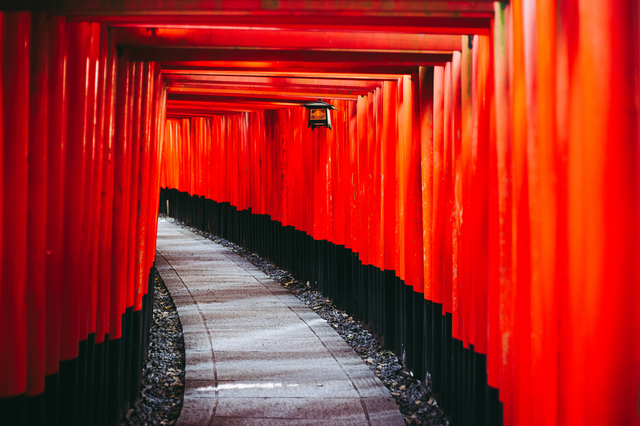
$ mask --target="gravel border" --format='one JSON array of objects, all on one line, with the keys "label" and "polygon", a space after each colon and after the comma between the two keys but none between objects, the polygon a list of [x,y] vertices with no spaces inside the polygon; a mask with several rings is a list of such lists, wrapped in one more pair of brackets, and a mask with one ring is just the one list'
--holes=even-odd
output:
[{"label": "gravel border", "polygon": [[132,409],[127,412],[125,419],[119,426],[154,426],[175,425],[182,409],[185,383],[185,350],[182,326],[174,303],[161,277],[156,271],[154,282],[153,322],[150,332],[150,344],[142,377],[141,390],[139,400]]},{"label": "gravel border", "polygon": [[390,391],[398,406],[406,424],[413,425],[448,426],[449,423],[444,413],[430,393],[430,383],[423,384],[404,368],[396,355],[392,351],[384,350],[362,323],[355,320],[345,312],[335,308],[329,299],[323,297],[321,293],[311,290],[309,284],[298,282],[287,272],[238,245],[222,238],[187,225],[164,215],[160,215],[170,222],[222,245],[243,257],[279,283],[329,323],[358,354]]}]

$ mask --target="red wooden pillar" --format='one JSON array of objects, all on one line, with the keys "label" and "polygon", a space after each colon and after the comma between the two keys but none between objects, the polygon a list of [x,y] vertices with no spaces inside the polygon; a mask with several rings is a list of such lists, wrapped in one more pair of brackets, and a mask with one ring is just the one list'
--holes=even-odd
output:
[{"label": "red wooden pillar", "polygon": [[[181,191],[185,191],[187,190],[185,182],[187,181],[187,176],[183,173],[184,161],[186,158],[182,156],[186,154],[186,148],[184,147],[184,143],[182,139],[182,131],[183,123],[188,120],[184,119],[179,119],[175,121],[173,132],[174,132],[175,150],[174,164],[176,180],[176,188]],[[179,159],[183,159],[183,161],[178,161]]]},{"label": "red wooden pillar", "polygon": [[203,178],[204,170],[204,165],[203,158],[205,153],[203,148],[204,148],[202,128],[203,121],[203,117],[197,117],[192,122],[193,129],[196,136],[195,141],[196,151],[195,149],[196,159],[196,194],[200,196],[204,195],[204,182]]},{"label": "red wooden pillar", "polygon": [[[244,112],[243,129],[243,144],[245,153],[243,168],[243,193],[242,208],[247,211],[251,206],[252,187],[251,182],[251,173],[250,164],[252,163],[253,159],[251,148],[251,144],[253,133],[250,120],[254,113]],[[313,226],[311,211],[307,210],[308,214],[306,217],[308,218],[308,228],[306,232],[311,235]],[[308,151],[307,150],[308,155],[312,155],[311,151],[314,147],[307,145]],[[309,188],[311,191],[312,182],[310,179]],[[311,204],[307,204],[307,208],[311,208]]]},{"label": "red wooden pillar", "polygon": [[176,164],[178,180],[178,188],[180,191],[187,192],[189,191],[188,182],[188,174],[186,173],[188,165],[188,146],[186,145],[189,141],[184,138],[184,130],[185,123],[188,123],[188,119],[184,118],[185,119],[178,119],[176,125],[175,131],[176,149],[177,156],[176,157]]},{"label": "red wooden pillar", "polygon": [[[166,118],[167,91],[161,78],[158,78],[160,89],[160,100],[159,123],[160,121],[158,138],[159,142],[158,147],[157,164],[158,170],[164,162],[164,147],[166,143],[164,129],[163,129]],[[155,255],[156,238],[155,233],[152,238],[154,249],[154,253]],[[157,197],[159,200],[160,190],[159,184],[156,188],[157,193]],[[158,219],[157,215],[154,217],[156,230],[157,230]]]},{"label": "red wooden pillar", "polygon": [[210,179],[209,175],[211,170],[210,161],[211,154],[210,149],[210,136],[208,133],[208,127],[211,121],[210,117],[202,119],[200,126],[202,137],[202,141],[201,139],[203,154],[201,160],[201,164],[203,176],[202,178],[203,182],[203,189],[202,195],[206,196],[209,191],[207,183]]},{"label": "red wooden pillar", "polygon": [[135,245],[135,257],[134,272],[135,276],[134,289],[134,311],[142,310],[142,296],[147,293],[148,272],[146,262],[146,235],[148,231],[147,223],[148,219],[147,213],[149,200],[149,171],[152,136],[151,122],[152,116],[154,80],[154,64],[145,63],[144,72],[144,81],[140,119],[140,139],[137,183]]},{"label": "red wooden pillar", "polygon": [[358,252],[359,257],[363,264],[368,264],[368,216],[370,212],[366,207],[369,194],[367,182],[367,178],[369,171],[367,168],[368,140],[369,126],[368,101],[366,96],[359,96],[357,99],[357,135],[356,144],[357,154],[355,166],[356,168],[356,189],[357,197],[354,212],[355,213],[353,234],[355,234],[357,239],[357,245],[354,245],[354,251]]},{"label": "red wooden pillar", "polygon": [[[325,177],[324,180],[326,184],[324,188],[324,195],[323,202],[325,206],[325,210],[323,227],[325,236],[324,239],[333,242],[332,233],[333,209],[333,205],[332,194],[334,193],[335,179],[333,172],[333,164],[335,160],[333,156],[336,138],[337,128],[336,131],[327,132],[325,140],[325,159],[324,168],[322,172]],[[335,118],[343,112],[338,111],[332,115]]]},{"label": "red wooden pillar", "polygon": [[189,182],[189,187],[188,191],[190,195],[197,195],[198,176],[197,155],[197,149],[196,145],[197,141],[194,129],[197,118],[195,117],[190,117],[186,123],[183,129],[185,140],[188,141],[187,150],[189,160],[186,166],[188,182]]},{"label": "red wooden pillar", "polygon": [[450,190],[449,197],[451,216],[451,289],[452,336],[457,339],[462,340],[462,330],[461,315],[464,305],[464,300],[461,292],[460,277],[462,272],[461,255],[461,238],[463,191],[462,142],[462,109],[461,52],[455,51],[452,58],[451,69],[451,90],[452,94],[451,105],[451,152],[451,159]]},{"label": "red wooden pillar", "polygon": [[26,294],[27,266],[27,211],[28,188],[27,157],[29,139],[29,104],[30,28],[31,22],[29,13],[0,13],[0,60],[2,64],[0,73],[1,101],[0,161],[2,165],[0,180],[3,189],[0,201],[2,216],[0,223],[0,259],[4,276],[0,292],[0,336],[2,343],[0,350],[0,397],[16,396],[27,391],[27,313],[25,301]]},{"label": "red wooden pillar", "polygon": [[[558,60],[567,66],[570,79],[568,111],[560,113],[569,120],[558,124],[568,125],[567,166],[567,197],[568,281],[564,295],[568,303],[562,319],[568,328],[561,338],[561,361],[563,402],[559,425],[569,421],[585,425],[610,424],[638,424],[638,362],[633,347],[638,345],[638,268],[638,105],[636,100],[638,88],[638,11],[635,2],[594,0],[561,7],[558,13],[562,53]],[[597,389],[612,390],[604,394]]]},{"label": "red wooden pillar", "polygon": [[29,267],[26,286],[27,324],[27,395],[36,395],[44,392],[45,360],[45,313],[46,253],[46,219],[47,215],[46,192],[48,134],[49,86],[49,61],[48,20],[45,14],[32,14],[31,41],[29,110],[28,181],[28,215],[27,240]]},{"label": "red wooden pillar", "polygon": [[[279,123],[279,111],[273,110],[268,114],[267,125],[272,125],[272,130],[268,133],[267,146],[267,162],[265,165],[265,171],[270,187],[269,195],[265,200],[267,211],[272,220],[279,221],[280,215],[280,183],[274,171],[279,170],[279,158],[278,154],[279,150],[279,129],[276,124]],[[214,152],[219,152],[217,145],[219,138],[214,134],[215,147]],[[218,118],[214,118],[214,124],[218,122]],[[213,158],[218,158],[217,153]]]},{"label": "red wooden pillar", "polygon": [[[229,140],[231,148],[228,159],[231,167],[231,174],[230,203],[234,206],[239,207],[239,200],[241,199],[240,188],[242,180],[241,171],[242,142],[240,137],[241,131],[240,127],[241,117],[241,113],[235,113],[231,118],[229,125]],[[297,214],[299,206],[293,206],[294,227],[298,218]],[[299,146],[294,139],[294,146],[299,149]],[[190,156],[193,156],[193,152],[190,150]],[[297,174],[298,178],[301,179],[301,175]],[[298,180],[297,184],[301,184]],[[190,144],[191,148],[194,145]],[[300,154],[298,150],[297,154]]]},{"label": "red wooden pillar", "polygon": [[[328,201],[328,193],[327,189],[328,185],[327,166],[329,145],[328,140],[332,132],[325,129],[321,129],[316,132],[314,129],[314,144],[310,147],[312,151],[308,160],[312,166],[313,173],[311,177],[312,197],[312,209],[309,213],[313,221],[312,228],[309,233],[315,240],[328,240],[327,229]],[[256,186],[254,190],[261,193],[259,186]],[[305,118],[303,114],[303,123]]]},{"label": "red wooden pillar", "polygon": [[116,112],[115,107],[117,76],[117,63],[115,45],[114,30],[110,29],[106,36],[107,49],[105,69],[104,111],[102,157],[103,163],[101,187],[100,220],[101,224],[100,229],[98,255],[99,262],[98,267],[98,301],[96,343],[102,343],[110,328],[110,312],[115,301],[111,299],[111,289],[114,275],[113,264],[115,257],[113,250],[113,241],[112,237],[115,214],[113,200],[114,202],[115,128],[115,122]]},{"label": "red wooden pillar", "polygon": [[345,181],[349,183],[344,189],[346,192],[345,196],[347,200],[346,241],[346,247],[356,251],[359,244],[357,230],[358,230],[357,215],[358,204],[357,193],[357,106],[355,100],[348,103],[347,125],[349,129],[348,134],[348,146],[347,150],[348,160],[348,166],[347,170],[348,176]]},{"label": "red wooden pillar", "polygon": [[[237,140],[236,136],[237,122],[237,114],[229,116],[226,122],[225,137],[225,142],[228,144],[225,150],[226,156],[226,170],[225,174],[228,185],[225,192],[226,196],[225,201],[235,204],[237,197],[238,173],[237,170]],[[184,146],[188,147],[188,139],[183,141],[185,143]]]},{"label": "red wooden pillar", "polygon": [[498,149],[497,97],[498,93],[496,89],[495,54],[495,46],[496,32],[493,28],[487,44],[488,55],[491,90],[487,89],[487,93],[491,96],[488,111],[489,115],[488,144],[488,168],[487,172],[488,190],[487,224],[488,244],[488,289],[487,294],[488,298],[487,307],[489,328],[488,333],[487,362],[488,384],[497,389],[501,387],[502,373],[502,341],[500,315],[501,288],[500,279],[501,274],[500,263],[501,246],[499,204]]},{"label": "red wooden pillar", "polygon": [[155,257],[158,216],[158,207],[160,191],[160,180],[161,166],[163,162],[165,123],[166,101],[164,85],[161,75],[160,67],[156,66],[154,69],[154,114],[152,125],[153,138],[151,147],[150,160],[151,161],[150,168],[149,191],[150,197],[148,213],[147,254],[147,269],[151,267]]},{"label": "red wooden pillar", "polygon": [[[203,185],[203,169],[204,167],[203,156],[204,158],[202,124],[204,119],[201,116],[191,121],[194,151],[194,161],[196,174],[195,177],[195,193],[199,196],[203,195],[204,190]],[[240,130],[243,135],[246,131],[246,125]],[[249,194],[241,194],[246,197]],[[244,199],[241,203],[244,203]]]},{"label": "red wooden pillar", "polygon": [[171,121],[170,135],[172,143],[171,158],[171,166],[170,170],[172,178],[173,188],[180,188],[178,177],[178,168],[179,164],[177,163],[176,159],[178,148],[178,133],[180,124],[180,121],[175,119]]},{"label": "red wooden pillar", "polygon": [[203,124],[203,130],[205,134],[205,150],[206,156],[205,173],[206,197],[209,199],[213,199],[211,180],[212,180],[212,159],[213,155],[212,146],[212,139],[211,130],[212,118],[208,117]]},{"label": "red wooden pillar", "polygon": [[[191,195],[195,194],[193,184],[194,180],[193,176],[195,170],[193,162],[193,156],[191,132],[190,131],[192,118],[181,120],[181,125],[180,134],[182,143],[181,147],[183,151],[184,159],[182,162],[182,168],[184,191],[188,192]],[[234,175],[232,179],[237,178]]]},{"label": "red wooden pillar", "polygon": [[[268,214],[269,210],[268,208],[272,195],[273,185],[270,179],[269,170],[271,166],[270,161],[271,159],[269,150],[271,147],[271,137],[274,130],[272,118],[275,110],[265,110],[261,115],[261,143],[258,150],[258,157],[256,160],[256,166],[258,167],[260,175],[259,181],[264,189],[259,192],[259,214]],[[210,153],[212,159],[216,154],[212,149]],[[209,127],[213,120],[209,119]],[[210,133],[211,127],[208,128]]]},{"label": "red wooden pillar", "polygon": [[452,123],[453,111],[452,102],[453,98],[452,81],[452,68],[450,62],[445,65],[444,74],[443,146],[442,155],[442,174],[443,176],[441,184],[442,220],[441,225],[444,230],[443,235],[442,261],[443,313],[452,313],[452,279],[453,275],[452,240],[452,231],[453,233],[452,220],[453,217],[451,196],[452,192],[451,180],[452,168]]},{"label": "red wooden pillar", "polygon": [[[164,141],[163,148],[162,156],[163,160],[160,164],[159,176],[160,180],[160,188],[168,188],[168,171],[170,167],[170,161],[169,154],[171,147],[170,143],[171,139],[170,134],[170,128],[172,121],[167,118],[163,126],[159,126],[162,128],[162,133]],[[214,190],[215,192],[215,185]]]},{"label": "red wooden pillar", "polygon": [[97,69],[100,45],[100,24],[92,23],[89,30],[89,48],[87,60],[87,81],[85,114],[84,119],[84,128],[85,148],[84,153],[86,169],[83,188],[85,200],[81,248],[81,263],[82,271],[80,323],[80,340],[86,340],[89,333],[95,331],[95,324],[97,277],[95,273],[97,266],[92,263],[97,242],[98,228],[98,218],[96,214],[99,209],[98,199],[99,188],[96,184],[101,174],[101,162],[99,146],[100,142],[97,138],[96,130],[97,112],[97,94],[98,86]]},{"label": "red wooden pillar", "polygon": [[384,217],[383,204],[383,187],[384,179],[382,175],[382,164],[384,160],[382,153],[382,142],[383,106],[383,95],[380,88],[376,88],[373,97],[373,104],[374,138],[372,150],[373,150],[373,168],[372,173],[374,180],[373,186],[374,195],[371,199],[371,209],[370,211],[372,224],[371,229],[370,239],[372,255],[372,264],[380,269],[384,269],[384,240],[383,225],[382,221]]},{"label": "red wooden pillar", "polygon": [[406,100],[405,82],[404,78],[398,78],[397,103],[396,119],[397,121],[397,142],[395,143],[396,157],[395,171],[397,186],[396,219],[395,226],[395,266],[396,274],[400,279],[405,280],[406,276],[406,269],[405,214],[407,193],[406,154],[404,148],[407,144],[406,140],[407,136],[406,131],[407,127]]},{"label": "red wooden pillar", "polygon": [[537,113],[536,75],[535,70],[536,57],[534,36],[536,17],[534,4],[519,0],[511,3],[512,31],[511,51],[512,59],[512,99],[512,199],[513,206],[512,261],[512,284],[515,291],[515,305],[510,308],[514,311],[513,335],[514,349],[514,397],[513,409],[516,414],[514,421],[523,425],[530,425],[531,413],[536,408],[531,406],[531,272],[530,258],[531,253],[529,193],[528,176],[529,176],[528,145],[535,144],[537,133],[535,117]]},{"label": "red wooden pillar", "polygon": [[473,344],[471,337],[475,328],[474,278],[476,274],[472,267],[472,246],[474,231],[473,222],[476,215],[472,201],[473,194],[471,187],[474,177],[473,155],[475,134],[474,123],[474,108],[473,83],[476,77],[473,73],[473,52],[469,45],[469,37],[463,35],[461,61],[461,119],[460,123],[461,133],[460,158],[461,184],[462,199],[459,203],[460,209],[460,237],[459,246],[460,252],[459,269],[461,337],[464,347],[468,348],[470,343]]},{"label": "red wooden pillar", "polygon": [[366,211],[366,223],[364,220],[365,232],[366,264],[370,265],[374,264],[373,260],[375,256],[374,245],[374,237],[373,233],[375,217],[375,207],[374,203],[376,198],[375,183],[376,176],[374,167],[375,151],[375,136],[376,138],[374,115],[374,94],[370,91],[366,97],[367,122],[368,126],[366,130],[366,159],[364,176],[367,189],[365,201]]},{"label": "red wooden pillar", "polygon": [[141,62],[133,62],[133,75],[134,83],[132,96],[133,100],[133,105],[131,121],[132,125],[131,154],[131,167],[129,171],[129,181],[130,189],[128,201],[129,206],[127,214],[127,221],[125,225],[127,242],[126,250],[127,260],[126,299],[126,308],[133,307],[136,299],[136,288],[137,276],[136,272],[137,260],[136,233],[138,224],[139,194],[140,180],[139,182],[141,150],[143,145],[144,116],[143,107],[144,89],[147,79],[148,64]]},{"label": "red wooden pillar", "polygon": [[333,186],[332,227],[333,243],[344,246],[346,237],[345,235],[346,213],[347,206],[346,193],[344,189],[347,170],[347,152],[348,128],[346,119],[348,111],[348,102],[341,101],[336,103],[338,110],[336,116],[333,150],[333,160],[332,164],[333,172],[333,176],[336,182]]},{"label": "red wooden pillar", "polygon": [[91,25],[84,23],[70,23],[67,27],[68,46],[69,50],[65,84],[68,89],[67,104],[67,137],[66,141],[64,178],[63,245],[65,249],[63,260],[64,279],[61,297],[65,304],[65,309],[61,311],[61,360],[70,360],[78,357],[78,344],[82,325],[86,324],[86,317],[79,317],[84,310],[82,304],[86,284],[85,267],[81,264],[83,260],[82,245],[86,203],[84,185],[87,177],[86,136],[85,117],[87,108],[88,70],[88,61],[90,53]]},{"label": "red wooden pillar", "polygon": [[[529,43],[535,42],[535,52],[527,51],[527,73],[534,71],[529,67],[534,66],[536,79],[527,81],[527,96],[537,96],[537,108],[528,110],[529,123],[536,122],[537,135],[531,135],[528,142],[529,160],[529,203],[531,226],[531,360],[530,368],[532,373],[531,397],[533,409],[531,415],[532,424],[558,425],[558,324],[559,316],[557,295],[556,270],[561,268],[557,260],[556,233],[558,218],[557,188],[556,147],[555,121],[556,115],[556,2],[544,0],[537,2],[535,28],[529,22],[525,27],[525,37]],[[531,64],[529,54],[536,61]],[[550,389],[547,383],[556,383]],[[536,372],[545,371],[544,377]],[[528,10],[522,15],[526,18]],[[537,80],[536,87],[531,85]],[[532,5],[527,1],[527,8]]]},{"label": "red wooden pillar", "polygon": [[405,247],[407,284],[411,286],[415,292],[423,293],[424,281],[423,254],[422,207],[421,153],[420,134],[420,115],[419,108],[420,90],[417,72],[404,77],[405,83],[404,88],[405,92],[404,101],[406,107],[405,112],[405,147],[406,187],[405,232]]},{"label": "red wooden pillar", "polygon": [[[475,126],[474,147],[472,151],[474,172],[471,188],[472,203],[474,207],[471,219],[473,223],[474,231],[471,236],[471,247],[473,279],[475,294],[475,320],[475,331],[473,337],[474,350],[479,353],[488,354],[488,338],[490,327],[488,315],[489,309],[489,277],[490,247],[489,222],[495,219],[489,212],[490,193],[489,179],[490,161],[490,144],[492,136],[492,126],[495,121],[493,114],[493,74],[491,66],[491,40],[485,36],[476,36],[474,40],[474,70],[473,74],[476,78],[474,85],[474,98],[475,107],[474,120]],[[489,371],[491,363],[487,362],[487,370]],[[493,387],[498,385],[493,381]]]},{"label": "red wooden pillar", "polygon": [[[155,260],[155,254],[157,234],[158,210],[160,195],[162,168],[164,162],[163,157],[165,136],[166,116],[165,89],[160,67],[158,65],[155,69],[154,108],[154,143],[152,147],[151,161],[152,161],[150,173],[151,174],[150,193],[153,198],[151,207],[148,212],[150,219],[152,230],[148,235],[148,263],[150,268]],[[210,170],[210,178],[213,174],[213,170]],[[211,185],[211,191],[213,191],[213,186]]]},{"label": "red wooden pillar", "polygon": [[419,99],[420,117],[421,180],[423,239],[423,263],[424,285],[424,297],[428,300],[433,300],[433,255],[434,251],[433,242],[434,231],[433,224],[433,184],[434,172],[433,168],[434,142],[434,67],[420,67],[419,74],[419,84],[420,94]]},{"label": "red wooden pillar", "polygon": [[[263,111],[256,111],[247,114],[247,140],[248,146],[247,177],[246,185],[248,189],[247,200],[246,198],[247,206],[252,208],[252,212],[256,213],[259,209],[259,185],[256,185],[256,179],[259,179],[259,171],[255,162],[259,155],[258,148],[261,144],[261,134],[260,117]],[[203,168],[203,173],[206,166],[206,157],[201,161]],[[312,227],[315,227],[315,221],[317,218],[312,216]],[[203,144],[203,153],[206,156],[206,151]],[[313,149],[318,149],[314,145]]]},{"label": "red wooden pillar", "polygon": [[60,353],[61,289],[63,285],[63,279],[62,258],[64,253],[62,244],[63,234],[63,207],[64,195],[63,176],[65,152],[66,128],[67,120],[66,116],[67,106],[64,79],[67,53],[65,31],[65,18],[51,17],[49,21],[48,33],[49,51],[49,93],[48,97],[49,107],[47,159],[46,200],[47,205],[46,248],[46,274],[48,278],[45,290],[46,299],[45,344],[46,349],[45,374],[50,375],[57,372]]},{"label": "red wooden pillar", "polygon": [[[240,197],[239,190],[241,180],[240,173],[240,168],[241,142],[239,137],[240,127],[239,129],[240,113],[236,113],[231,118],[229,125],[229,139],[231,147],[228,158],[231,166],[231,184],[229,201],[234,206],[238,206],[238,201]],[[292,205],[293,226],[297,225],[298,215],[298,205]],[[294,150],[300,156],[299,147],[294,138],[293,142]],[[188,143],[190,160],[194,154],[191,149],[192,144]],[[295,163],[296,167],[300,165],[299,156]],[[298,173],[295,175],[300,179],[302,176]],[[294,183],[300,184],[300,180]]]},{"label": "red wooden pillar", "polygon": [[106,26],[100,24],[98,28],[99,34],[99,47],[97,63],[96,84],[95,141],[95,148],[96,168],[93,188],[95,201],[94,212],[95,217],[91,243],[91,278],[92,292],[91,296],[92,306],[90,325],[90,331],[95,333],[95,341],[100,338],[98,334],[103,327],[99,312],[103,312],[101,305],[104,301],[101,297],[99,283],[100,264],[104,262],[100,257],[100,238],[102,234],[102,228],[107,225],[107,221],[101,221],[102,203],[104,198],[102,193],[103,187],[102,181],[104,177],[104,171],[109,161],[105,157],[104,147],[106,143],[105,136],[106,105],[107,75],[108,66],[107,62],[109,42]]},{"label": "red wooden pillar", "polygon": [[433,87],[433,166],[432,215],[432,226],[433,232],[432,243],[432,268],[433,292],[431,300],[435,303],[443,303],[444,264],[445,218],[444,165],[444,125],[445,121],[444,94],[445,67],[434,66]]},{"label": "red wooden pillar", "polygon": [[[311,179],[312,167],[307,166],[311,164],[312,146],[316,143],[317,137],[312,135],[313,132],[308,128],[304,126],[305,120],[305,116],[304,112],[301,108],[293,112],[293,119],[294,132],[296,135],[296,145],[298,157],[298,161],[295,168],[298,170],[297,176],[301,178],[298,182],[298,199],[309,201],[295,204],[297,219],[295,228],[309,234],[311,229],[309,223],[312,218],[310,210],[312,195],[312,190]],[[311,144],[306,142],[311,140]]]},{"label": "red wooden pillar", "polygon": [[116,117],[113,162],[114,160],[113,215],[112,233],[113,237],[112,244],[113,255],[112,262],[112,274],[110,328],[109,338],[113,340],[121,337],[122,315],[125,303],[124,297],[126,286],[126,272],[127,268],[126,249],[127,200],[128,196],[131,147],[130,143],[130,119],[131,109],[130,104],[132,87],[132,68],[123,56],[118,61],[116,99]]},{"label": "red wooden pillar", "polygon": [[511,104],[510,92],[511,84],[509,70],[510,17],[511,11],[507,3],[495,3],[494,35],[494,65],[496,92],[496,141],[498,190],[499,244],[499,275],[501,355],[500,399],[504,404],[504,416],[505,424],[513,423],[515,413],[513,411],[513,379],[514,343],[513,338],[514,326],[513,309],[515,301],[515,292],[513,287],[512,274],[512,171],[511,112],[510,108]]},{"label": "red wooden pillar", "polygon": [[[221,179],[221,189],[222,197],[221,201],[226,202],[230,201],[230,190],[232,182],[233,182],[231,174],[231,159],[230,161],[231,143],[229,142],[229,129],[231,121],[231,117],[225,116],[222,121],[221,132],[222,138],[221,142],[222,152],[221,158],[222,162],[222,166],[220,172],[222,177],[226,177],[225,179]],[[224,186],[224,182],[228,182],[228,184]]]},{"label": "red wooden pillar", "polygon": [[176,143],[177,143],[175,133],[176,135],[177,120],[173,119],[167,119],[167,132],[165,136],[169,147],[166,152],[167,176],[167,187],[178,188],[176,177],[176,171],[175,152],[177,148]]},{"label": "red wooden pillar", "polygon": [[[269,202],[270,206],[270,212],[272,219],[282,223],[283,214],[282,191],[282,182],[283,176],[278,176],[275,172],[283,170],[282,155],[282,145],[283,141],[281,135],[282,130],[281,126],[282,114],[282,110],[275,110],[273,117],[273,121],[274,130],[271,136],[273,145],[270,151],[270,163],[272,167],[269,174],[269,178],[272,183],[272,192],[273,196],[272,201]],[[220,143],[220,137],[216,137],[216,143]],[[217,148],[217,151],[220,152],[221,148]]]}]

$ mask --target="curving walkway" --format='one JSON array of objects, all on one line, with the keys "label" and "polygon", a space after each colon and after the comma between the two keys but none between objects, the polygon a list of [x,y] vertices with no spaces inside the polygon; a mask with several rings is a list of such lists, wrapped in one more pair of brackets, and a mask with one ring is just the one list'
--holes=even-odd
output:
[{"label": "curving walkway", "polygon": [[403,419],[389,392],[358,356],[326,322],[305,305],[249,262],[221,245],[160,219],[158,232],[157,267],[175,302],[183,328],[186,350],[186,387],[184,405],[177,425],[404,425]]}]

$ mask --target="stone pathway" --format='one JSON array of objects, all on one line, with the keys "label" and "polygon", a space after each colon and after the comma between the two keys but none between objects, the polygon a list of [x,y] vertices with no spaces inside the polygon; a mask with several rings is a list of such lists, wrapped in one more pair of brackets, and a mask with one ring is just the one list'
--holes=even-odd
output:
[{"label": "stone pathway", "polygon": [[305,305],[249,262],[221,245],[160,219],[159,225],[156,263],[158,270],[173,298],[183,327],[186,352],[186,385],[184,403],[178,425],[377,425],[384,426],[405,424],[390,393],[358,356],[326,322]]}]

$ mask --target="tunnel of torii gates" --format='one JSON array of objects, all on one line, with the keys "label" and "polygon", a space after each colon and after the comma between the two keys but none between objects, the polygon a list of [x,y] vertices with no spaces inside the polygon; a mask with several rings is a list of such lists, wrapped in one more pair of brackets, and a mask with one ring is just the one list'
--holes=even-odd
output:
[{"label": "tunnel of torii gates", "polygon": [[[285,1],[59,0],[4,5],[0,17],[0,265],[0,413],[5,424],[114,425],[136,400],[148,339],[158,210],[239,243],[290,270],[367,325],[387,348],[393,349],[418,378],[432,381],[435,396],[456,424],[553,425],[640,425],[639,245],[639,6],[633,0],[393,1]],[[308,129],[304,103],[320,99],[333,104],[332,128]]]}]

